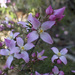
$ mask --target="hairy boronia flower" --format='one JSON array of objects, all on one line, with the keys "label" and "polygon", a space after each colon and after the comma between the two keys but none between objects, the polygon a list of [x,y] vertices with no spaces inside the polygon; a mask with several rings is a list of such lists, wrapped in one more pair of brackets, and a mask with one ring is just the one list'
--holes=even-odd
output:
[{"label": "hairy boronia flower", "polygon": [[59,9],[53,10],[51,6],[51,4],[46,10],[46,14],[49,15],[50,15],[49,18],[51,21],[55,21],[55,20],[59,21],[66,15],[63,15],[65,8],[66,7],[63,7]]},{"label": "hairy boronia flower", "polygon": [[16,38],[17,44],[19,47],[19,49],[21,53],[22,57],[20,58],[23,58],[27,64],[29,61],[29,55],[27,51],[34,47],[35,46],[31,43],[26,43],[24,46],[24,42],[22,38],[20,37],[18,37]]},{"label": "hairy boronia flower", "polygon": [[54,66],[53,70],[52,68],[52,73],[49,75],[64,75],[64,72],[63,71],[59,71],[59,70],[57,66]]},{"label": "hairy boronia flower", "polygon": [[36,40],[40,37],[44,42],[51,44],[53,43],[53,41],[50,35],[47,33],[45,31],[51,28],[55,23],[55,21],[47,21],[42,24],[41,24],[39,20],[33,17],[32,17],[31,13],[29,16],[30,20],[30,22],[32,25],[34,30],[27,35],[27,39],[28,37],[27,42],[32,42]]},{"label": "hairy boronia flower", "polygon": [[37,59],[42,60],[43,60],[48,57],[46,56],[41,56],[43,55],[45,50],[42,50],[39,54],[37,51]]},{"label": "hairy boronia flower", "polygon": [[14,57],[19,57],[17,55],[15,56],[15,54],[19,53],[21,51],[18,49],[19,48],[15,46],[15,42],[16,41],[12,40],[5,39],[5,43],[7,47],[7,49],[1,49],[0,52],[1,55],[8,56],[6,63],[6,65],[9,69],[10,67],[10,66],[14,58]]},{"label": "hairy boronia flower", "polygon": [[5,38],[11,40],[16,38],[20,33],[18,32],[14,33],[11,31],[9,35],[9,37]]},{"label": "hairy boronia flower", "polygon": [[66,61],[65,55],[68,51],[66,48],[62,49],[59,53],[59,50],[55,47],[50,48],[52,49],[52,51],[56,54],[54,55],[53,55],[52,59],[51,59],[54,64],[54,60],[59,59],[66,65],[67,63],[67,59]]}]

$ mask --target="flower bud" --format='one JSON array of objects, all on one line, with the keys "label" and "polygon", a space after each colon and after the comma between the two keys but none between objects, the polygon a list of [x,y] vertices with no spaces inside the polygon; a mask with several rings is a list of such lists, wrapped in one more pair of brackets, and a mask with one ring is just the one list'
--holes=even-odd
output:
[{"label": "flower bud", "polygon": [[53,12],[53,8],[52,10],[51,4],[46,10],[46,14],[49,15],[51,15]]}]

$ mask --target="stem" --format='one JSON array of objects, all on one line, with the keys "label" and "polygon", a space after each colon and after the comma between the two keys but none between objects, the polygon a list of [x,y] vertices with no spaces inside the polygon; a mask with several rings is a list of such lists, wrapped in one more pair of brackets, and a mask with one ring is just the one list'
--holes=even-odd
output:
[{"label": "stem", "polygon": [[[33,52],[35,48],[34,46],[32,49],[32,50],[29,55],[30,55],[30,57]],[[35,47],[36,46],[40,38],[39,37],[35,43]],[[23,67],[22,66],[21,71],[23,71],[24,66],[25,68],[26,62]],[[31,60],[31,57],[30,58]]]},{"label": "stem", "polygon": [[22,66],[21,71],[23,71],[24,66],[25,68],[26,62],[23,67]]},{"label": "stem", "polygon": [[[36,46],[40,38],[39,37],[35,43],[35,46]],[[31,52],[30,55],[32,54],[35,48],[35,47],[33,47]]]}]

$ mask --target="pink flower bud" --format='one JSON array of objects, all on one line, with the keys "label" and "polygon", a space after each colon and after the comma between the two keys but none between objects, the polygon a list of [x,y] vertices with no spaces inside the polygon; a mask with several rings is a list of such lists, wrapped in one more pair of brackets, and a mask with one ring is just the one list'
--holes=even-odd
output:
[{"label": "pink flower bud", "polygon": [[52,10],[51,4],[46,10],[46,14],[49,15],[51,15],[53,12],[53,8]]},{"label": "pink flower bud", "polygon": [[40,13],[36,13],[35,17],[38,18],[40,15]]},{"label": "pink flower bud", "polygon": [[49,19],[52,21],[54,21],[56,19],[55,15],[50,15]]},{"label": "pink flower bud", "polygon": [[14,69],[14,66],[11,66],[10,69]]},{"label": "pink flower bud", "polygon": [[32,53],[32,57],[35,57],[37,55],[34,53]]},{"label": "pink flower bud", "polygon": [[60,59],[58,59],[57,62],[57,64],[61,64],[62,63]]}]

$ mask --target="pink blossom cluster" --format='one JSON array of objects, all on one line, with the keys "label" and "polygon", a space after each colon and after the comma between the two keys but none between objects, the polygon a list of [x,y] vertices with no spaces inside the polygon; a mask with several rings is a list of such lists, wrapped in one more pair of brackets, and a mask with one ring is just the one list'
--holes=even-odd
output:
[{"label": "pink blossom cluster", "polygon": [[[41,39],[45,42],[49,44],[53,44],[53,40],[50,35],[47,31],[48,30],[52,28],[55,24],[56,22],[61,20],[64,16],[63,14],[65,9],[65,7],[55,10],[54,11],[50,5],[46,10],[46,14],[49,16],[49,20],[42,23],[41,22],[38,18],[40,15],[41,14],[37,13],[34,18],[32,15],[33,14],[29,14],[27,21],[28,22],[23,22],[21,21],[16,24],[22,25],[23,29],[24,27],[25,29],[27,33],[27,34],[24,38],[24,39],[20,36],[20,32],[13,33],[11,30],[9,37],[8,36],[5,40],[5,44],[6,48],[0,50],[0,54],[4,56],[7,56],[8,57],[6,63],[6,67],[11,68],[11,65],[15,58],[18,59],[23,59],[25,62],[26,63],[40,61],[45,61],[43,60],[49,57],[43,55],[45,51],[46,50],[42,50],[41,52],[36,51],[38,52],[34,52],[30,54],[32,55],[30,55],[29,51],[32,51],[35,47],[36,45],[33,44],[33,42],[39,40],[37,39]],[[53,47],[51,48],[54,53],[55,53],[51,59],[51,60],[53,64],[56,59],[57,61],[57,63],[60,64],[63,62],[66,66],[67,62],[67,60],[65,56],[65,54],[69,51],[65,48],[60,51],[55,47]],[[43,74],[41,74],[36,71],[35,70],[35,75],[64,75],[64,72],[63,71],[59,71],[58,67],[57,66],[54,66],[53,70],[52,68],[52,72]],[[8,2],[4,0],[3,4],[4,3],[6,3]],[[8,21],[5,22],[8,24]],[[10,2],[9,0],[7,1]],[[2,46],[1,43],[0,45]],[[32,73],[31,75],[33,75]]]}]

